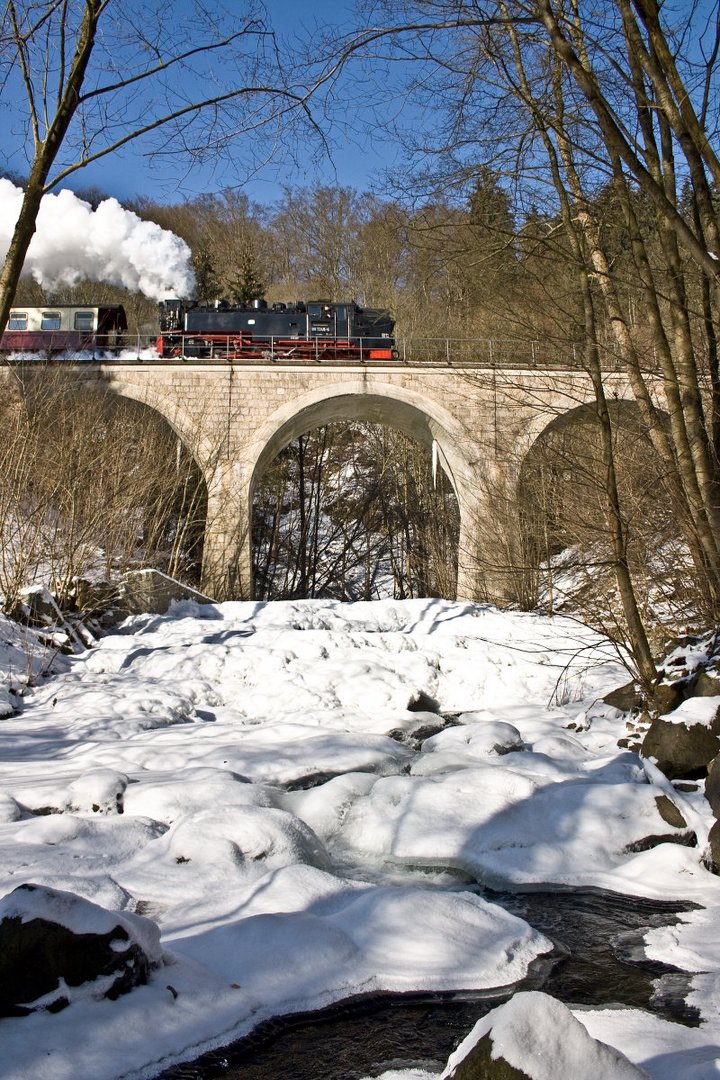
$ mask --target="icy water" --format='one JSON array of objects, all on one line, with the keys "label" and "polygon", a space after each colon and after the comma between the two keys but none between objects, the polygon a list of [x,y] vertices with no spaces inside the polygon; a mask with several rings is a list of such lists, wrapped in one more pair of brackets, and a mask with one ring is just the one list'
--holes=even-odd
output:
[{"label": "icy water", "polygon": [[451,1052],[479,1018],[505,1000],[517,989],[541,989],[567,1003],[600,1007],[615,1003],[649,1010],[665,1018],[695,1026],[698,1015],[683,1002],[689,979],[667,965],[642,959],[642,935],[650,927],[675,923],[675,915],[692,907],[617,896],[591,890],[517,895],[487,892],[486,897],[525,919],[552,940],[557,949],[551,959],[541,958],[523,983],[510,989],[463,994],[379,995],[353,1000],[319,1012],[275,1019],[260,1026],[250,1037],[192,1063],[166,1071],[162,1080],[304,1080],[358,1080],[395,1068],[421,1068],[440,1072]]}]

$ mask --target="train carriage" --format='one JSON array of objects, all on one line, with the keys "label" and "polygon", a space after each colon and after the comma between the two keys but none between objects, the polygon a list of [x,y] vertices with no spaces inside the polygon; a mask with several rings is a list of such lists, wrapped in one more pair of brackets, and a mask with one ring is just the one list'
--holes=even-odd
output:
[{"label": "train carriage", "polygon": [[81,350],[120,346],[127,328],[125,309],[120,305],[55,305],[49,304],[41,307],[15,306],[11,309],[7,325],[0,336],[0,351],[44,352],[48,354],[70,350]]}]

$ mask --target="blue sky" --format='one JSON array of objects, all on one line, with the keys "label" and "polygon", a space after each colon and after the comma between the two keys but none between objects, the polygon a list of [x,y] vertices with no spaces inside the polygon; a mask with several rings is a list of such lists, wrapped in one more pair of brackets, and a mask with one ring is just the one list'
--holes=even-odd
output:
[{"label": "blue sky", "polygon": [[[183,169],[182,160],[159,163],[149,160],[147,143],[137,142],[77,172],[62,185],[79,191],[94,186],[124,202],[142,196],[161,202],[174,202],[228,186],[239,187],[256,201],[268,204],[280,196],[284,185],[341,184],[368,191],[384,170],[392,166],[395,150],[391,141],[378,130],[371,140],[350,134],[353,116],[351,110],[345,112],[345,133],[328,122],[327,132],[333,142],[332,157],[314,161],[311,153],[300,144],[294,147],[296,163],[293,168],[274,158],[253,176],[225,161],[192,170]],[[341,33],[353,26],[352,3],[345,0],[315,0],[302,4],[287,0],[265,0],[269,19],[281,38],[291,39],[333,26]],[[8,148],[6,162],[0,156],[0,172],[5,166],[22,173],[24,164],[20,155]],[[191,0],[181,0],[172,7],[175,12],[190,11]],[[228,10],[241,10],[241,6],[228,3]]]}]

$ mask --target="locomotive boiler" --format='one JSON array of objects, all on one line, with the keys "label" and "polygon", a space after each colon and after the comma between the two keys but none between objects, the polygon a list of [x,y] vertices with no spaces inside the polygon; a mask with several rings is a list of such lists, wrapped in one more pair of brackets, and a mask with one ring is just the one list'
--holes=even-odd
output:
[{"label": "locomotive boiler", "polygon": [[156,341],[159,357],[217,358],[226,359],[390,360],[395,356],[393,335],[394,321],[390,312],[384,309],[364,308],[352,302],[302,301],[269,305],[263,300],[254,301],[250,306],[232,305],[226,302],[203,304],[174,299],[165,299],[159,306],[160,335]]}]

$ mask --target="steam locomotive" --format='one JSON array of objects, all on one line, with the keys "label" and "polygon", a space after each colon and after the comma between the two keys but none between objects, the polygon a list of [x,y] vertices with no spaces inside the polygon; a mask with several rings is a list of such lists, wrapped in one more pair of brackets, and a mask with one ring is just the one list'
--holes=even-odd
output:
[{"label": "steam locomotive", "polygon": [[249,306],[232,306],[225,301],[215,304],[187,303],[178,299],[167,299],[159,304],[160,335],[157,341],[157,350],[160,357],[290,359],[314,359],[388,360],[394,357],[394,321],[389,310],[362,308],[352,302],[309,301],[291,304],[275,303],[270,307],[265,300],[256,300]]},{"label": "steam locomotive", "polygon": [[[261,299],[246,307],[232,306],[225,301],[209,305],[172,298],[159,303],[159,336],[155,345],[160,358],[311,360],[387,360],[395,358],[394,321],[388,310],[363,308],[352,302],[316,301],[269,305]],[[48,356],[68,350],[120,349],[128,323],[122,305],[49,305],[37,308],[26,306],[13,308],[0,339],[0,352],[43,352]]]}]

